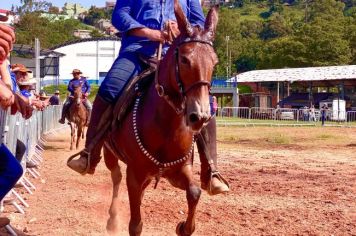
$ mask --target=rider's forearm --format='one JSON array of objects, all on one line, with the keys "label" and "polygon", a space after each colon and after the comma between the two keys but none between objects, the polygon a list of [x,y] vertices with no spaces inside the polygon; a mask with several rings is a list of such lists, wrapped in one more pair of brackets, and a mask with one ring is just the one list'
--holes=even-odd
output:
[{"label": "rider's forearm", "polygon": [[136,36],[141,37],[145,37],[153,41],[164,42],[165,40],[165,36],[163,32],[159,30],[156,30],[148,28],[136,28],[129,31],[128,30],[128,35]]}]

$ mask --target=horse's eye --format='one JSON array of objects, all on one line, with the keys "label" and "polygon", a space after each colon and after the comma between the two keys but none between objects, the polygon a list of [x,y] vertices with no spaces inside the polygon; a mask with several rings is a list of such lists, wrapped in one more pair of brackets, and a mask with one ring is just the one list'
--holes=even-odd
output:
[{"label": "horse's eye", "polygon": [[181,58],[181,63],[188,65],[190,64],[190,62],[187,57],[183,56]]}]

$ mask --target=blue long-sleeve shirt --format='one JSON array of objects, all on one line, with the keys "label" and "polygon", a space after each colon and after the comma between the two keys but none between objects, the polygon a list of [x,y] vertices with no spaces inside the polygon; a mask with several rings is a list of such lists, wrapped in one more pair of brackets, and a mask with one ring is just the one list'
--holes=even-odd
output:
[{"label": "blue long-sleeve shirt", "polygon": [[67,89],[71,94],[72,97],[74,95],[74,91],[76,87],[80,86],[82,89],[82,93],[90,93],[90,85],[86,79],[87,78],[82,77],[78,79],[73,79],[69,81],[68,87]]},{"label": "blue long-sleeve shirt", "polygon": [[[117,2],[112,17],[112,23],[119,31],[123,33],[122,38],[120,53],[127,52],[134,52],[136,51],[148,56],[152,56],[154,55],[159,43],[155,42],[143,37],[131,36],[127,34],[128,31],[137,28],[142,28],[146,27],[151,29],[162,30],[166,21],[171,20],[176,21],[174,10],[174,0],[117,0]],[[205,18],[200,5],[199,0],[179,0],[184,13],[192,26],[197,26],[204,27]],[[165,44],[164,51],[169,47]]]}]

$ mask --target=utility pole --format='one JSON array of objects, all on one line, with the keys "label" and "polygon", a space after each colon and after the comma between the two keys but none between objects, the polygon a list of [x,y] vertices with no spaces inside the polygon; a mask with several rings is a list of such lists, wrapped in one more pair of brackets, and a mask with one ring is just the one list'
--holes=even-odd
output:
[{"label": "utility pole", "polygon": [[226,43],[226,76],[228,79],[229,75],[229,38],[230,40],[229,36],[227,36],[225,37]]},{"label": "utility pole", "polygon": [[40,73],[40,42],[38,38],[35,38],[35,72],[37,81],[36,92],[39,92],[42,88],[41,89],[42,83],[42,81]]}]

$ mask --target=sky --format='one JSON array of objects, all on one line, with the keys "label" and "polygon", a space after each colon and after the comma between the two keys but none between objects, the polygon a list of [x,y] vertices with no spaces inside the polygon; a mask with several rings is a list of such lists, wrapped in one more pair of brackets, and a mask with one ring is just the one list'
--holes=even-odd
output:
[{"label": "sky", "polygon": [[[50,2],[55,6],[62,8],[66,2],[73,3],[78,3],[85,7],[89,7],[88,8],[93,5],[95,5],[99,7],[101,7],[105,6],[105,2],[108,0],[51,0],[53,1],[48,0],[48,2]],[[2,9],[6,9],[10,10],[12,5],[20,5],[20,0],[1,0],[0,7]],[[112,1],[114,0],[110,0]]]}]

